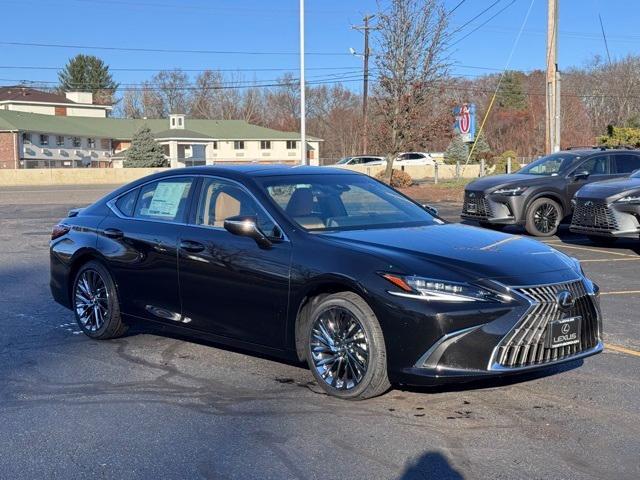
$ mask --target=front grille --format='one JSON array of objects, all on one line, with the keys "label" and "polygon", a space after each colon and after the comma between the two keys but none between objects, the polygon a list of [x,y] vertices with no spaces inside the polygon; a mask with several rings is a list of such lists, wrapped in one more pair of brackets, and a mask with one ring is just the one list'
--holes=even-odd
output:
[{"label": "front grille", "polygon": [[[537,287],[517,288],[518,292],[524,295],[534,303],[532,307],[511,332],[505,336],[498,347],[497,358],[497,363],[504,367],[519,367],[542,364],[560,360],[596,346],[599,338],[598,317],[598,309],[592,297],[588,295],[582,281]],[[576,344],[552,348],[547,347],[546,339],[549,334],[550,324],[554,321],[577,316],[582,317],[580,341]],[[576,300],[574,306],[567,311],[563,311],[558,305],[556,298],[558,293],[566,289],[571,292]]]},{"label": "front grille", "polygon": [[609,232],[617,230],[618,226],[614,213],[605,203],[589,200],[577,199],[572,219],[572,226],[589,229],[594,231]]},{"label": "front grille", "polygon": [[[482,192],[471,192],[465,191],[465,193],[462,211],[464,215],[479,218],[488,218],[492,216],[492,211],[489,203]],[[476,208],[473,208],[474,204]]]}]

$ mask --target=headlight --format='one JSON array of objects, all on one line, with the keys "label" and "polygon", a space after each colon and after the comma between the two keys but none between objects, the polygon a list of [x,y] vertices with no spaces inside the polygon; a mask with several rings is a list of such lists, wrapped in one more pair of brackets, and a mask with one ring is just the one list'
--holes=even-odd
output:
[{"label": "headlight", "polygon": [[522,194],[528,187],[524,186],[519,186],[521,187],[507,188],[503,188],[493,191],[492,194],[495,194],[509,196],[518,196]]},{"label": "headlight", "polygon": [[636,193],[634,194],[628,195],[615,201],[614,203],[625,204],[640,204],[640,193]]},{"label": "headlight", "polygon": [[400,276],[386,273],[381,275],[387,280],[403,291],[388,291],[393,295],[431,301],[454,302],[498,302],[505,303],[511,301],[511,297],[488,289],[471,284],[440,280],[414,276]]}]

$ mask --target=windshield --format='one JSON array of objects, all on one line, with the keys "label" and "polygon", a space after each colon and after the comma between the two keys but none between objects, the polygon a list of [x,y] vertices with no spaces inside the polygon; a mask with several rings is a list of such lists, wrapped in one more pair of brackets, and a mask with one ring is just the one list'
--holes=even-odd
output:
[{"label": "windshield", "polygon": [[538,159],[520,170],[517,173],[546,176],[553,176],[557,175],[568,167],[576,156],[574,155],[569,155],[562,153],[564,154],[554,154]]},{"label": "windshield", "polygon": [[392,189],[364,175],[301,175],[265,178],[262,182],[262,186],[273,200],[291,220],[309,231],[350,230],[360,229],[431,225],[445,223],[430,214],[423,208]]},{"label": "windshield", "polygon": [[345,164],[349,162],[352,158],[353,157],[345,157],[341,159],[335,164]]}]

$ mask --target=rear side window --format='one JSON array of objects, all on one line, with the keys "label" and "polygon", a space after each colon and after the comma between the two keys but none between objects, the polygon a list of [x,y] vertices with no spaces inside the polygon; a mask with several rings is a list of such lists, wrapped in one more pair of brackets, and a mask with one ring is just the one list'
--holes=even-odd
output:
[{"label": "rear side window", "polygon": [[129,217],[133,215],[136,200],[139,189],[135,189],[119,197],[115,203],[117,210],[122,214]]},{"label": "rear side window", "polygon": [[615,154],[616,173],[623,174],[627,174],[631,173],[636,170],[640,169],[640,156],[631,154]]},{"label": "rear side window", "polygon": [[187,202],[192,185],[194,179],[186,177],[172,178],[151,183],[141,187],[139,197],[136,203],[134,217],[138,218],[158,220],[173,222],[179,222],[183,220],[187,206]]},{"label": "rear side window", "polygon": [[603,155],[590,158],[583,163],[576,171],[587,171],[591,175],[606,175],[610,173],[609,164],[609,159],[608,155]]}]

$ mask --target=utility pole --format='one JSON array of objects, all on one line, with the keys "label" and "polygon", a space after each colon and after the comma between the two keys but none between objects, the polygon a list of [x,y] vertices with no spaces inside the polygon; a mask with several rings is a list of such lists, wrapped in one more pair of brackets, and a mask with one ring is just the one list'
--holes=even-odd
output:
[{"label": "utility pole", "polygon": [[376,15],[365,15],[363,21],[365,25],[353,27],[355,29],[364,32],[364,48],[362,56],[363,58],[363,118],[362,122],[363,126],[363,154],[367,154],[368,144],[368,94],[369,72],[369,59],[370,55],[369,42],[369,33],[372,28],[369,23]]},{"label": "utility pole", "polygon": [[560,101],[560,77],[558,69],[557,56],[558,10],[558,0],[548,0],[548,20],[547,43],[547,61],[546,84],[546,122],[545,145],[546,153],[549,154],[560,150],[560,110],[561,106]]},{"label": "utility pole", "polygon": [[304,7],[304,0],[300,0],[300,80],[300,108],[301,130],[301,165],[307,165],[308,161],[307,157],[306,138],[306,117],[305,66],[305,54]]}]

